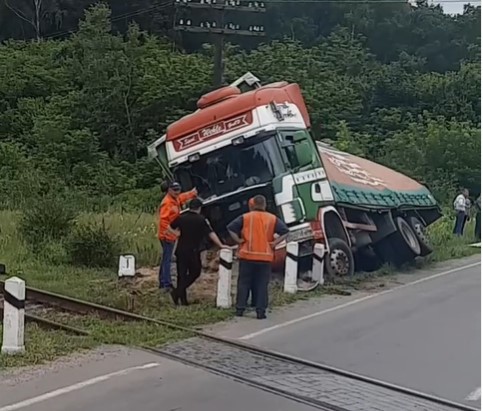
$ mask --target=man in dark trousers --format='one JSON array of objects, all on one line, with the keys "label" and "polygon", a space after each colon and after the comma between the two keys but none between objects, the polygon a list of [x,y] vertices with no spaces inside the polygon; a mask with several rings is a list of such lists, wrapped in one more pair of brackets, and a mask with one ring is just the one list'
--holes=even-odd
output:
[{"label": "man in dark trousers", "polygon": [[202,201],[196,198],[189,203],[189,210],[176,218],[170,225],[169,229],[173,234],[178,236],[178,241],[176,251],[177,279],[177,287],[172,289],[171,294],[174,304],[178,305],[180,301],[182,305],[188,305],[187,296],[187,290],[196,280],[201,274],[202,266],[200,253],[203,240],[208,236],[219,248],[227,248],[227,246],[223,245],[211,226],[208,220],[200,214],[202,206]]},{"label": "man in dark trousers", "polygon": [[[230,223],[227,228],[234,241],[240,245],[239,254],[239,270],[236,301],[236,316],[243,316],[247,303],[249,292],[253,284],[255,288],[256,307],[257,319],[266,319],[266,311],[268,304],[268,287],[271,271],[271,267],[274,257],[274,250],[277,244],[285,240],[289,230],[285,223],[272,214],[266,211],[266,200],[264,196],[258,195],[253,198],[251,210]],[[279,235],[276,239],[275,234]]]},{"label": "man in dark trousers", "polygon": [[475,230],[474,234],[476,240],[481,240],[481,196],[480,194],[475,202],[475,212],[476,210],[475,219]]}]

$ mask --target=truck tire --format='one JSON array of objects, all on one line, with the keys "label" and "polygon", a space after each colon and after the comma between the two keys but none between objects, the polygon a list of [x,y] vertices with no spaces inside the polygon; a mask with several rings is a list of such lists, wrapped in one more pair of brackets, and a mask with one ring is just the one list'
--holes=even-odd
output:
[{"label": "truck tire", "polygon": [[395,221],[398,232],[403,243],[403,247],[407,249],[411,253],[412,253],[414,258],[421,255],[421,249],[418,238],[416,234],[409,224],[401,217],[396,217]]},{"label": "truck tire", "polygon": [[332,278],[344,276],[352,276],[354,273],[355,267],[353,254],[348,244],[340,238],[328,238],[329,247],[329,251],[325,258],[325,271],[330,279]]},{"label": "truck tire", "polygon": [[382,264],[381,260],[378,256],[370,246],[366,246],[359,249],[354,254],[355,270],[359,272],[372,272],[377,270],[381,268]]},{"label": "truck tire", "polygon": [[416,217],[409,217],[407,220],[408,224],[410,225],[416,236],[418,240],[421,249],[420,256],[426,256],[432,253],[433,251],[428,235],[427,237],[426,229],[424,225],[420,219]]},{"label": "truck tire", "polygon": [[396,266],[400,266],[408,262],[421,255],[421,248],[417,236],[411,227],[403,218],[398,216],[394,220],[397,230],[396,232],[388,236],[375,245],[374,247],[380,259]]}]

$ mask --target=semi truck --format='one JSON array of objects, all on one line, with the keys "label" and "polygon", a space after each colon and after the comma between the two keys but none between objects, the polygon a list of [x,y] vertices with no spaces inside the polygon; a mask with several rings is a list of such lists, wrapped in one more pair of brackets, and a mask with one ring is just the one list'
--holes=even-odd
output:
[{"label": "semi truck", "polygon": [[[267,209],[282,219],[290,229],[287,241],[299,242],[299,259],[306,262],[311,260],[315,241],[323,243],[327,251],[324,258],[326,274],[333,277],[352,275],[356,269],[368,271],[385,262],[399,265],[433,252],[425,229],[442,215],[435,198],[425,186],[402,174],[366,159],[338,150],[330,145],[315,140],[312,135],[310,117],[300,88],[297,84],[284,81],[264,85],[250,72],[228,86],[222,87],[204,95],[197,102],[197,110],[169,125],[165,134],[147,148],[151,157],[156,158],[167,176],[176,179],[185,191],[196,187],[204,205],[204,213],[219,236],[229,242],[226,226],[232,220],[248,210],[248,200],[259,193],[267,197]],[[284,263],[286,243],[281,243],[275,253],[274,269],[281,268]]]}]

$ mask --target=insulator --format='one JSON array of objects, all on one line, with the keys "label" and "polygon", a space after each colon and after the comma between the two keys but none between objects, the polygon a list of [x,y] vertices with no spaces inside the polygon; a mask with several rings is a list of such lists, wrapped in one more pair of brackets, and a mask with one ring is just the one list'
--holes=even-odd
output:
[{"label": "insulator", "polygon": [[248,5],[248,7],[253,7],[253,3],[249,2]]},{"label": "insulator", "polygon": [[253,26],[249,26],[249,31],[253,31]]},{"label": "insulator", "polygon": [[186,25],[191,26],[191,20],[187,20]]},{"label": "insulator", "polygon": [[239,30],[240,29],[240,25],[237,24],[235,27],[236,30]]},{"label": "insulator", "polygon": [[204,27],[204,23],[202,21],[200,24],[200,27],[204,28],[202,27]]},{"label": "insulator", "polygon": [[184,20],[182,19],[179,20],[179,25],[183,25],[184,24]]},{"label": "insulator", "polygon": [[213,28],[216,28],[216,22],[213,22],[212,25]]},{"label": "insulator", "polygon": [[264,32],[264,26],[261,26],[260,29],[261,32]]}]

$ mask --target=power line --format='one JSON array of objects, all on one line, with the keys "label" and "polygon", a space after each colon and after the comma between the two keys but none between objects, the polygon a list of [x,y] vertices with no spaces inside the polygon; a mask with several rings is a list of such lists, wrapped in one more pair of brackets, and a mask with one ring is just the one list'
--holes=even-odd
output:
[{"label": "power line", "polygon": [[[161,10],[162,9],[167,8],[173,5],[173,0],[169,0],[162,3],[142,9],[134,11],[113,16],[110,19],[111,22],[115,22],[118,21],[143,14],[153,11]],[[69,30],[60,31],[52,33],[47,36],[44,36],[44,38],[49,39],[59,37],[70,34],[76,33],[79,29],[77,27]]]},{"label": "power line", "polygon": [[[351,5],[366,4],[410,4],[409,0],[265,0],[264,4],[336,4],[347,4]],[[135,11],[125,13],[111,17],[110,21],[114,22],[144,14],[150,12],[160,10],[174,5],[174,0],[167,0],[165,2],[142,9]],[[42,37],[46,39],[51,39],[61,37],[67,35],[76,33],[79,29],[77,27],[68,30],[58,31]],[[481,0],[437,0],[437,4],[481,4]]]}]

